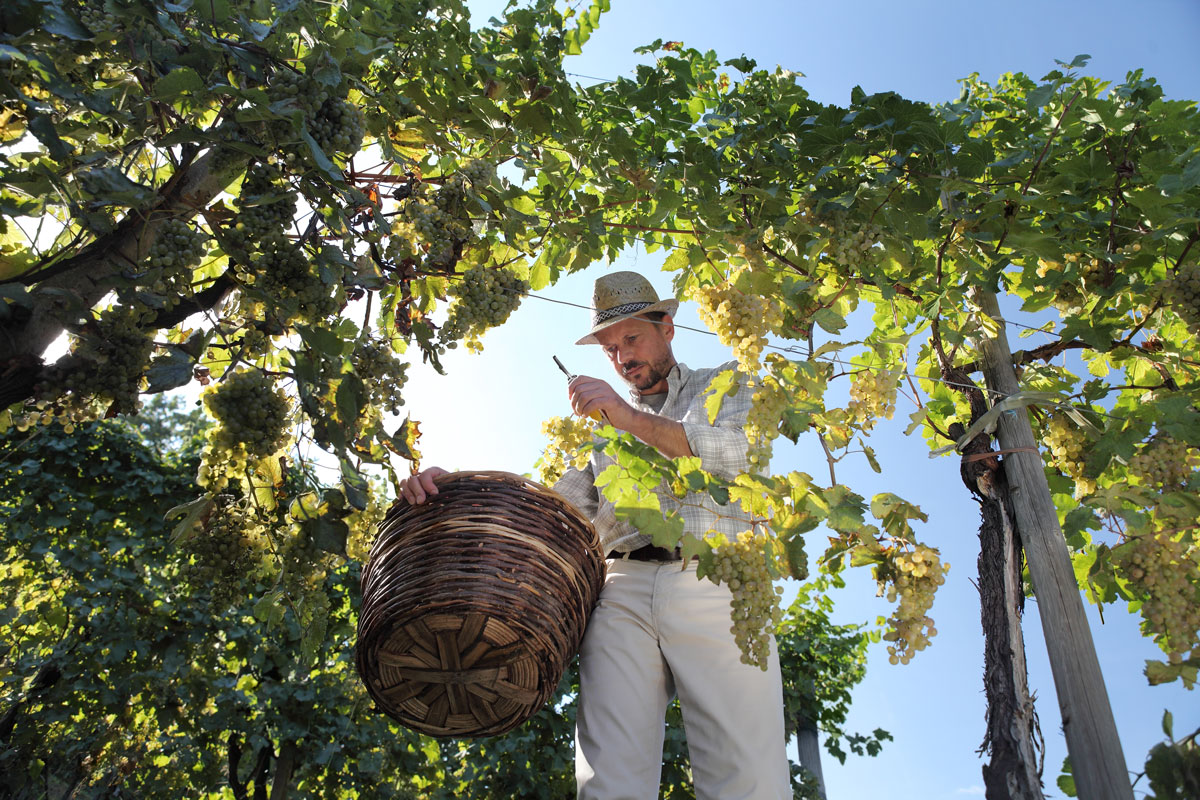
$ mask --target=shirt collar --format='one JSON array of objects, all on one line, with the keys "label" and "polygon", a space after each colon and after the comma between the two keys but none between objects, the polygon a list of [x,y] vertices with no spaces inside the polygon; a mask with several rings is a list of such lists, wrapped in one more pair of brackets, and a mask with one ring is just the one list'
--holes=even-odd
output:
[{"label": "shirt collar", "polygon": [[[667,377],[668,387],[667,396],[663,406],[665,408],[678,394],[680,390],[686,383],[692,371],[684,364],[677,362],[668,373]],[[641,393],[634,389],[630,389],[630,397],[636,403],[641,405]]]}]

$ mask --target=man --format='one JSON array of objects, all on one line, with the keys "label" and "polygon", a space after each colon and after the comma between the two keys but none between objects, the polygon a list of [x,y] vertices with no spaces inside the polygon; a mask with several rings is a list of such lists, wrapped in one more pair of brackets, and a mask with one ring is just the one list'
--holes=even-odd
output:
[{"label": "man", "polygon": [[[677,552],[652,546],[650,538],[623,521],[595,486],[595,477],[613,460],[598,453],[583,470],[569,470],[553,488],[594,522],[608,559],[604,589],[589,622],[580,651],[580,690],[576,737],[576,776],[580,800],[648,800],[658,797],[666,708],[676,693],[680,700],[698,800],[778,800],[791,797],[784,733],[781,676],[773,646],[766,671],[744,664],[731,631],[729,588],[697,579],[694,561],[684,565]],[[729,478],[748,468],[747,441],[743,428],[750,405],[748,390],[726,398],[714,423],[710,424],[703,394],[713,376],[734,365],[694,371],[676,362],[671,348],[676,299],[660,300],[650,283],[634,272],[617,272],[600,277],[595,283],[593,328],[576,344],[599,344],[631,391],[632,402],[624,400],[605,380],[579,375],[568,386],[571,407],[579,416],[601,412],[614,427],[631,433],[669,457],[698,456],[707,471]],[[688,533],[698,536],[715,529],[731,537],[750,527],[749,518],[734,506],[718,506],[707,493],[692,493],[679,506]],[[437,491],[432,479],[445,471],[435,467],[407,480],[402,487],[403,499],[418,504]],[[659,495],[664,509],[680,503],[664,489]]]}]

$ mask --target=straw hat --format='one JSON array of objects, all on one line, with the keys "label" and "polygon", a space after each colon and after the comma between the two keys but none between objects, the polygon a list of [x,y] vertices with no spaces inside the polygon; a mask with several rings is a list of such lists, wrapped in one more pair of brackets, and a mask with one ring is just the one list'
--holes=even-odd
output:
[{"label": "straw hat", "polygon": [[600,331],[626,319],[657,311],[674,316],[679,306],[679,301],[674,299],[659,300],[657,293],[648,280],[638,273],[630,271],[619,271],[602,276],[595,281],[592,306],[593,312],[593,326],[587,335],[578,340],[576,344],[599,344],[595,334]]}]

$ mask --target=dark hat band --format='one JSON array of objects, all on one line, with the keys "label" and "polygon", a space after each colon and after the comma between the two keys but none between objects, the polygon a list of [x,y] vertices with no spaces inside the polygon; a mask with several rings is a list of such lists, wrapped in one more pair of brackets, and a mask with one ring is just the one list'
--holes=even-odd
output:
[{"label": "dark hat band", "polygon": [[605,310],[597,310],[594,315],[593,326],[598,325],[614,317],[634,313],[654,304],[649,302],[640,301],[621,305]]}]

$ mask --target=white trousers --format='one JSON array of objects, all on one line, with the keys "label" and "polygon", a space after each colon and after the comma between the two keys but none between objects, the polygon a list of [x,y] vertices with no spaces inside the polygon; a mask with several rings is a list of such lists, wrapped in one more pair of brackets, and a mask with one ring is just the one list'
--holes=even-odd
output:
[{"label": "white trousers", "polygon": [[681,564],[609,560],[604,588],[587,628],[580,651],[581,688],[576,729],[576,774],[579,800],[651,800],[659,795],[666,708],[677,692],[680,701],[697,800],[788,800],[792,797],[785,743],[780,669],[773,642],[768,671],[744,664],[731,631],[729,589],[697,577],[694,561],[684,570]]}]

